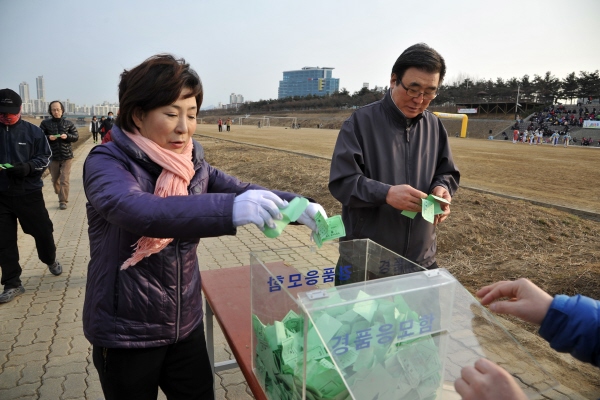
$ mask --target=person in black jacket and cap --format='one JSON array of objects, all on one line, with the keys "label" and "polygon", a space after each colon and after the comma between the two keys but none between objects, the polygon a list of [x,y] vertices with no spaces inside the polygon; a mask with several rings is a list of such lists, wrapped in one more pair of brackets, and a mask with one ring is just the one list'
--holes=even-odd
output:
[{"label": "person in black jacket and cap", "polygon": [[111,130],[113,126],[115,121],[113,112],[111,111],[112,112],[108,112],[108,116],[107,118],[102,120],[101,123],[100,132],[101,136],[101,140],[103,140],[105,135]]},{"label": "person in black jacket and cap", "polygon": [[22,271],[19,261],[19,254],[17,242],[17,219],[24,232],[34,237],[39,259],[46,264],[53,275],[61,275],[62,267],[56,259],[56,248],[53,236],[53,226],[44,202],[42,191],[43,183],[42,174],[48,165],[51,152],[47,141],[40,128],[20,118],[22,99],[17,93],[9,89],[2,89],[0,94],[0,265],[2,273],[1,284],[5,287],[0,296],[0,303],[9,302],[25,291],[20,278]]},{"label": "person in black jacket and cap", "polygon": [[76,142],[79,138],[77,129],[72,122],[64,119],[64,105],[59,101],[54,101],[50,103],[48,111],[53,118],[42,121],[40,127],[48,139],[52,152],[51,163],[49,168],[55,193],[59,196],[60,210],[66,210],[68,201],[70,172],[73,157],[73,153],[71,143]]}]

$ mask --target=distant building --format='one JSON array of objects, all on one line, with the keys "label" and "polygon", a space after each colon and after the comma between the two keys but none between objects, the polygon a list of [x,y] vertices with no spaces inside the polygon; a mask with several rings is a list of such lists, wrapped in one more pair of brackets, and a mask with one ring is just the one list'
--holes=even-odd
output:
[{"label": "distant building", "polygon": [[227,109],[236,109],[244,103],[244,99],[242,95],[240,94],[231,93],[230,98],[230,100],[229,104],[225,105],[221,105],[222,108]]},{"label": "distant building", "polygon": [[108,112],[109,111],[107,106],[101,105],[93,105],[92,108],[92,115],[95,115],[99,117],[103,116],[107,116]]},{"label": "distant building", "polygon": [[334,93],[339,90],[339,78],[332,78],[332,71],[334,68],[325,67],[321,68],[317,67],[305,67],[300,70],[288,71],[283,71],[283,80],[279,81],[278,98],[280,99],[288,97],[301,97],[311,95],[323,96]]},{"label": "distant building", "polygon": [[76,105],[77,104],[71,103],[69,99],[68,99],[64,102],[65,112],[67,114],[73,114],[75,113]]},{"label": "distant building", "polygon": [[243,95],[239,94],[231,93],[230,98],[230,105],[240,105],[244,103],[244,100]]},{"label": "distant building", "polygon": [[43,76],[39,76],[36,78],[37,98],[37,99],[42,101],[44,102],[46,101],[45,90],[45,84]]},{"label": "distant building", "polygon": [[20,96],[22,100],[22,103],[30,103],[30,97],[29,86],[27,82],[23,82],[19,84],[19,90]]},{"label": "distant building", "polygon": [[40,114],[47,114],[48,108],[48,104],[46,101],[38,99],[32,99],[30,100],[31,108],[31,113]]},{"label": "distant building", "polygon": [[85,105],[81,106],[76,106],[75,110],[75,114],[82,115],[80,114],[87,115],[91,115],[91,109],[89,106]]},{"label": "distant building", "polygon": [[363,88],[364,88],[368,89],[369,87],[369,83],[365,82],[364,84],[363,82]]},{"label": "distant building", "polygon": [[91,113],[91,115],[95,115],[99,117],[108,115],[108,112],[112,112],[116,116],[118,112],[119,108],[119,104],[111,104],[106,101],[101,105],[92,105],[90,109]]},{"label": "distant building", "polygon": [[[31,98],[28,83],[24,81],[19,84],[19,93],[22,100],[22,114],[35,114],[48,116],[48,108],[49,104],[46,100],[45,81],[43,76],[37,76],[36,80],[37,98]],[[115,116],[118,114],[119,107],[119,103],[110,103],[106,100],[101,104],[90,106],[85,105],[80,106],[68,99],[64,100],[56,99],[62,102],[65,108],[65,113],[72,115],[88,115],[107,116],[108,112],[113,112]],[[243,96],[237,94],[236,100],[240,99],[243,103]]]}]

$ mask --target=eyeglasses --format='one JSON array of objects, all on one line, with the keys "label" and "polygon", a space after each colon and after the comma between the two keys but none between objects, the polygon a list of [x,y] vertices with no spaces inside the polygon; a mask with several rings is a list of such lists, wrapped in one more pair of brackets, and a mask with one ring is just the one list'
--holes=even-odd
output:
[{"label": "eyeglasses", "polygon": [[419,91],[412,88],[407,87],[403,84],[401,80],[397,80],[397,81],[406,91],[407,95],[413,98],[417,98],[423,95],[423,99],[426,100],[432,100],[436,98],[438,94],[438,92],[419,92]]}]

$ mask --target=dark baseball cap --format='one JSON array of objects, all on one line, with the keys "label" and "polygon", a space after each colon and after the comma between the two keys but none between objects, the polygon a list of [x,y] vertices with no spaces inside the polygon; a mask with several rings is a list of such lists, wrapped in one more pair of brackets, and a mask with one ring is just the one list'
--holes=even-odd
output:
[{"label": "dark baseball cap", "polygon": [[0,90],[0,112],[3,113],[17,114],[21,112],[22,99],[17,93],[10,89],[7,88]]}]

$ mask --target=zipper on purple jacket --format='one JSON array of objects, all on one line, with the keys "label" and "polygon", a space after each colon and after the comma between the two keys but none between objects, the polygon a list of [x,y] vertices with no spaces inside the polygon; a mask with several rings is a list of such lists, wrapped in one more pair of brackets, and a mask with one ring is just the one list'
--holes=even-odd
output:
[{"label": "zipper on purple jacket", "polygon": [[181,309],[181,260],[179,246],[179,239],[177,239],[175,244],[176,248],[177,270],[177,305],[176,328],[176,336],[175,343],[177,343],[179,338],[180,329]]}]

